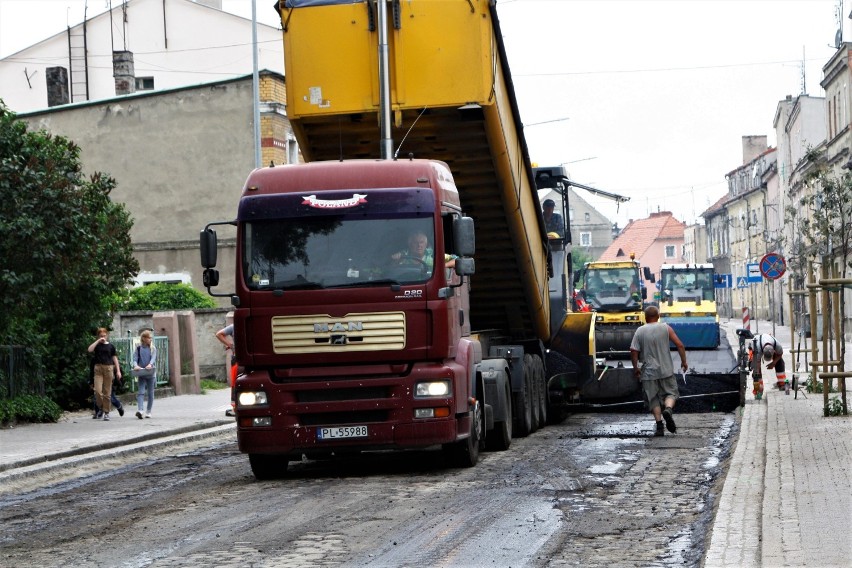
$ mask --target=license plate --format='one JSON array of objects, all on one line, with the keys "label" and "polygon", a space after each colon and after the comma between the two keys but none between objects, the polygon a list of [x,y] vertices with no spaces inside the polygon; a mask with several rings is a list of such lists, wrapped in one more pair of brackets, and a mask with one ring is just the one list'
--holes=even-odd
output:
[{"label": "license plate", "polygon": [[353,427],[321,427],[317,428],[317,439],[322,440],[367,437],[368,435],[368,426],[355,426]]}]

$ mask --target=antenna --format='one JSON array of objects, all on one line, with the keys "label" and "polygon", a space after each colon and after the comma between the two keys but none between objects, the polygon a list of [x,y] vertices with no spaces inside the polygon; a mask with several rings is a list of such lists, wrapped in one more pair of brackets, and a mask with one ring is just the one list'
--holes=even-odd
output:
[{"label": "antenna", "polygon": [[428,108],[424,106],[422,110],[418,115],[404,136],[397,149],[393,155],[393,159],[396,160],[399,153],[405,141],[409,135],[412,131],[417,122],[427,109]]},{"label": "antenna", "polygon": [[835,18],[837,25],[837,31],[835,37],[834,47],[838,49],[842,46],[843,40],[843,20],[842,16],[843,10],[843,0],[838,0],[835,12]]},{"label": "antenna", "polygon": [[801,68],[801,95],[808,96],[807,90],[806,83],[806,65],[805,46],[803,46],[803,54]]}]

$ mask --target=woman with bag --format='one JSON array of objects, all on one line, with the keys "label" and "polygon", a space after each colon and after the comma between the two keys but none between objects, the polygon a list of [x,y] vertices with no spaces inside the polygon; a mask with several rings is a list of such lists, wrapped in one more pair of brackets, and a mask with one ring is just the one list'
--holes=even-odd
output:
[{"label": "woman with bag", "polygon": [[140,343],[133,352],[132,365],[132,374],[138,379],[137,406],[136,418],[143,419],[142,409],[147,394],[147,410],[144,417],[150,419],[154,398],[156,382],[156,349],[152,344],[152,335],[150,330],[144,330],[140,335]]}]

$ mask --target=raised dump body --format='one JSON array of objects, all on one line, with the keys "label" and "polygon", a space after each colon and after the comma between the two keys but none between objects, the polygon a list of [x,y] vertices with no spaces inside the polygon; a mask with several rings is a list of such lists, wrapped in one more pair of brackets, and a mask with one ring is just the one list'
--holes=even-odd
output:
[{"label": "raised dump body", "polygon": [[[290,460],[363,451],[442,446],[455,464],[473,466],[482,447],[507,450],[513,436],[524,436],[562,416],[581,385],[595,374],[592,314],[567,314],[565,249],[551,246],[546,236],[493,3],[473,0],[424,0],[388,3],[290,0],[282,8],[287,76],[287,114],[307,163],[254,170],[245,183],[236,218],[237,254],[234,324],[237,356],[244,369],[236,381],[238,440],[259,479],[279,475]],[[393,146],[400,159],[385,159],[388,145],[379,136],[381,60],[386,52]],[[209,287],[217,283],[215,233],[208,225],[201,237],[202,262]],[[391,10],[387,47],[380,39],[385,6]]]},{"label": "raised dump body", "polygon": [[[548,243],[543,227],[528,155],[494,4],[483,0],[421,0],[388,4],[392,26],[388,37],[389,73],[394,149],[400,160],[412,156],[445,161],[455,180],[463,210],[476,222],[476,284],[471,291],[471,324],[474,329],[497,329],[514,336],[550,339],[551,321],[548,303]],[[283,9],[285,66],[287,75],[287,113],[306,161],[380,158],[377,116],[380,110],[377,18],[372,1],[304,8]]]}]

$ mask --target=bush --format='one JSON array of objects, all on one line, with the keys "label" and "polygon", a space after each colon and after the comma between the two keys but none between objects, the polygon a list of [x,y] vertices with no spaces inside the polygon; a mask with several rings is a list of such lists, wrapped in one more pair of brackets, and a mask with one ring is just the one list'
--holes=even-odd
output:
[{"label": "bush", "polygon": [[835,396],[830,399],[827,406],[824,409],[824,416],[841,416],[843,413],[843,404],[840,398]]},{"label": "bush", "polygon": [[0,423],[15,422],[34,422],[38,423],[49,422],[57,422],[62,412],[61,408],[52,400],[43,396],[33,395],[23,395],[15,398],[0,400]]},{"label": "bush", "polygon": [[130,311],[159,311],[193,309],[210,308],[216,307],[214,300],[208,296],[186,284],[154,283],[137,288],[131,289],[128,293],[128,297],[122,309]]}]

